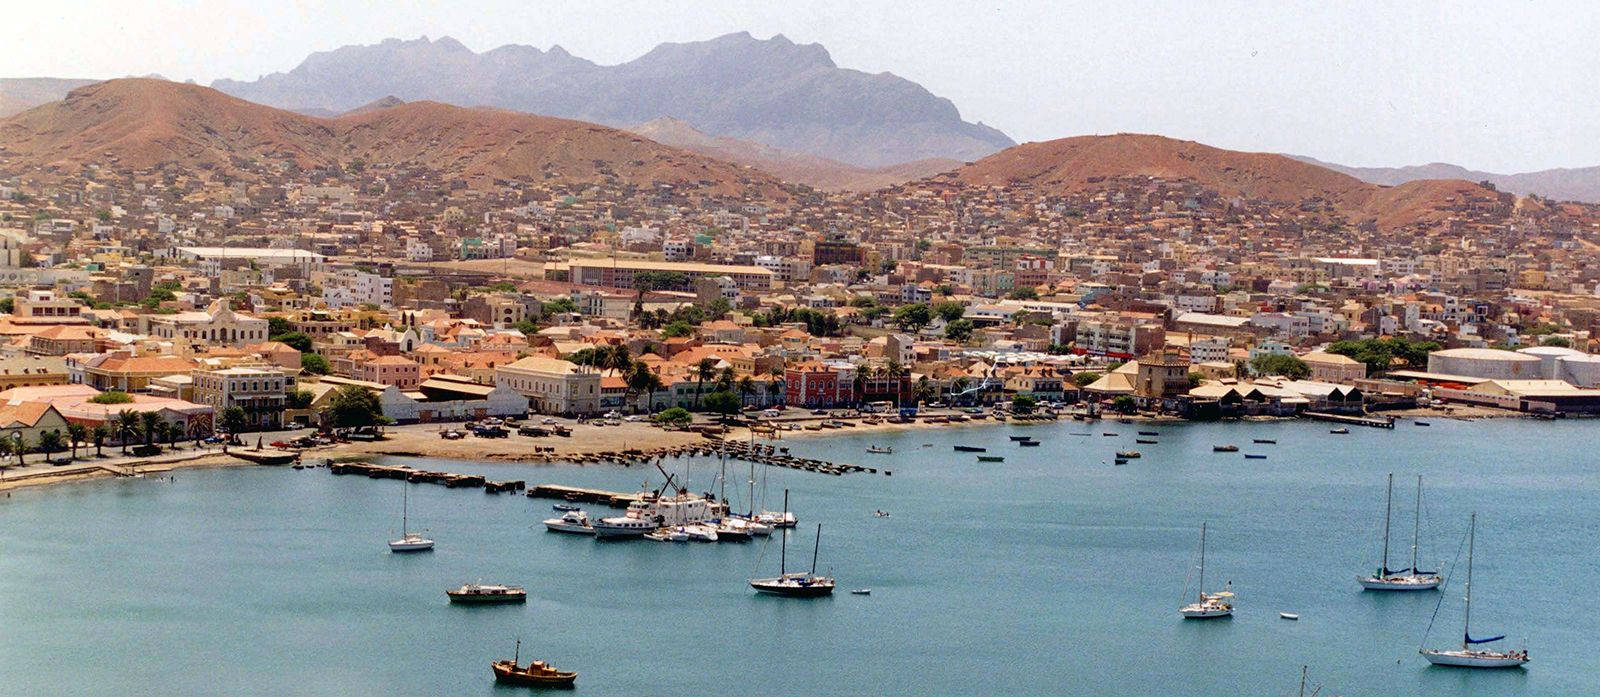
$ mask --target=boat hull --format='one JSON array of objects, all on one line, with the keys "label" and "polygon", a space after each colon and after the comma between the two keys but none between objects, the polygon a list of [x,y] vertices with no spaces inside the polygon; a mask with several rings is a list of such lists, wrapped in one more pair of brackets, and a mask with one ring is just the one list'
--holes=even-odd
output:
[{"label": "boat hull", "polygon": [[491,666],[497,682],[502,684],[522,686],[568,688],[573,687],[577,676],[577,672],[569,672],[553,671],[549,674],[541,675],[530,674],[526,672],[515,670],[510,667],[497,663]]},{"label": "boat hull", "polygon": [[1230,617],[1232,616],[1232,609],[1188,607],[1180,608],[1180,615],[1185,619],[1216,619]]},{"label": "boat hull", "polygon": [[479,605],[496,604],[516,604],[525,603],[527,599],[526,593],[489,595],[479,594],[459,594],[447,592],[450,602],[454,604]]},{"label": "boat hull", "polygon": [[551,521],[548,520],[544,522],[548,531],[573,534],[590,535],[596,535],[595,529],[591,526],[583,526],[556,521]]},{"label": "boat hull", "polygon": [[1442,580],[1436,576],[1406,576],[1404,577],[1369,577],[1357,578],[1359,582],[1365,590],[1380,591],[1415,591],[1434,590],[1438,589]]},{"label": "boat hull", "polygon": [[1524,666],[1529,660],[1524,652],[1488,652],[1453,650],[1421,650],[1420,652],[1431,664],[1443,666],[1477,668],[1514,668]]},{"label": "boat hull", "polygon": [[388,543],[391,552],[400,553],[406,553],[432,551],[434,547],[434,542],[430,540],[424,541],[392,541]]},{"label": "boat hull", "polygon": [[593,533],[597,539],[619,539],[638,538],[655,529],[650,527],[622,526],[611,525],[601,522],[593,525]]},{"label": "boat hull", "polygon": [[810,598],[828,596],[832,594],[834,589],[834,583],[819,583],[803,585],[782,583],[775,579],[758,579],[750,581],[751,587],[759,593],[777,596],[788,597]]}]

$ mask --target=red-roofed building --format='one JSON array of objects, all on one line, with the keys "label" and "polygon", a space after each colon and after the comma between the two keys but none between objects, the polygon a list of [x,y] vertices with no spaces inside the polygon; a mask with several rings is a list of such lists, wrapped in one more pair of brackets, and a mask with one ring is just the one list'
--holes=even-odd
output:
[{"label": "red-roofed building", "polygon": [[823,407],[855,403],[854,385],[852,381],[844,379],[841,373],[826,365],[818,362],[808,362],[785,368],[785,386],[786,404],[809,407]]}]

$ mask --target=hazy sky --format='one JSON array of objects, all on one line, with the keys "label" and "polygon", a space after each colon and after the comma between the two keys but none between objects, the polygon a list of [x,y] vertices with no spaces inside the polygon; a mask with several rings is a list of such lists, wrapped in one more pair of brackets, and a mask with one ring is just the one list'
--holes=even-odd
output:
[{"label": "hazy sky", "polygon": [[14,0],[3,17],[10,30],[0,56],[0,76],[110,77],[152,73],[207,83],[218,77],[245,79],[292,68],[311,51],[387,38],[450,35],[479,52],[502,44],[561,45],[575,54],[602,63],[626,62],[664,41],[693,41],[745,29],[763,39],[779,32],[799,43],[822,43],[841,67],[902,75],[953,101],[968,120],[983,120],[1021,141],[1126,131],[1158,133],[1236,149],[1297,153],[1352,165],[1397,165],[1444,161],[1501,172],[1600,163],[1600,2],[1294,2],[975,2],[759,1],[638,2],[502,0],[343,2]]}]

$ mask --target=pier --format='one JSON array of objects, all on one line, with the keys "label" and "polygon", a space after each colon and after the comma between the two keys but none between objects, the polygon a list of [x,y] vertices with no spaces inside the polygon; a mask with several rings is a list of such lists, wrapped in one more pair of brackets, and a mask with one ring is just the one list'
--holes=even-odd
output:
[{"label": "pier", "polygon": [[519,491],[527,488],[524,480],[493,481],[487,480],[484,476],[422,470],[409,467],[384,465],[359,462],[331,463],[328,470],[336,475],[362,475],[374,479],[389,479],[404,480],[414,483],[442,484],[448,488],[481,488],[487,493],[499,493]]},{"label": "pier", "polygon": [[1394,419],[1390,417],[1376,417],[1338,414],[1306,411],[1300,414],[1305,417],[1318,420],[1370,427],[1394,429]]}]

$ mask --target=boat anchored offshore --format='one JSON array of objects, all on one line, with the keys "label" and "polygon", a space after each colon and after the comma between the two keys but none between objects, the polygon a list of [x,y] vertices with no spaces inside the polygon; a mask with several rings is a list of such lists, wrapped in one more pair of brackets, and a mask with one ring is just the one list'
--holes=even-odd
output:
[{"label": "boat anchored offshore", "polygon": [[1386,496],[1386,506],[1384,528],[1383,551],[1380,566],[1373,575],[1357,578],[1365,590],[1384,590],[1401,591],[1438,589],[1442,580],[1436,572],[1420,571],[1418,567],[1418,548],[1420,525],[1421,488],[1421,475],[1417,481],[1417,506],[1414,522],[1411,567],[1394,571],[1388,568],[1393,478],[1392,472],[1388,477],[1388,492]]},{"label": "boat anchored offshore", "polygon": [[559,517],[548,519],[543,521],[549,531],[590,535],[595,535],[595,530],[586,513],[580,510],[569,510]]},{"label": "boat anchored offshore", "polygon": [[511,685],[538,687],[572,687],[578,676],[577,672],[558,670],[542,661],[533,661],[526,667],[520,667],[520,638],[517,642],[514,659],[494,661],[491,666],[496,682]]},{"label": "boat anchored offshore", "polygon": [[[816,575],[817,560],[820,549],[820,534],[821,524],[818,523],[811,570],[807,573],[789,573],[786,569],[786,548],[787,534],[781,535],[780,550],[780,576],[773,578],[749,579],[749,585],[759,593],[791,597],[818,597],[831,595],[835,586],[835,581],[832,577]],[[785,491],[785,509],[787,509],[788,492]]]},{"label": "boat anchored offshore", "polygon": [[866,450],[869,454],[893,454],[894,451],[892,446],[868,446]]},{"label": "boat anchored offshore", "polygon": [[1213,446],[1213,452],[1237,452],[1239,449],[1237,445],[1227,444],[1223,445],[1217,445]]},{"label": "boat anchored offshore", "polygon": [[1504,635],[1478,639],[1473,638],[1470,632],[1470,620],[1473,558],[1475,542],[1475,512],[1471,517],[1469,525],[1467,571],[1465,597],[1463,639],[1459,649],[1436,649],[1420,648],[1419,652],[1433,665],[1480,668],[1509,668],[1522,666],[1530,661],[1526,649],[1503,651],[1484,650],[1473,647],[1503,640]]},{"label": "boat anchored offshore", "polygon": [[1206,619],[1228,617],[1232,615],[1233,609],[1231,602],[1233,595],[1230,582],[1222,592],[1206,594],[1204,587],[1206,536],[1207,525],[1203,522],[1200,548],[1200,556],[1197,600],[1180,608],[1180,615],[1186,619]]},{"label": "boat anchored offshore", "polygon": [[487,604],[522,603],[526,601],[527,595],[525,589],[519,586],[473,583],[475,584],[465,584],[458,588],[445,591],[452,603],[471,604]]},{"label": "boat anchored offshore", "polygon": [[387,542],[391,552],[410,552],[431,551],[434,546],[434,541],[419,534],[408,531],[408,498],[409,484],[404,484],[403,493],[402,538]]}]

